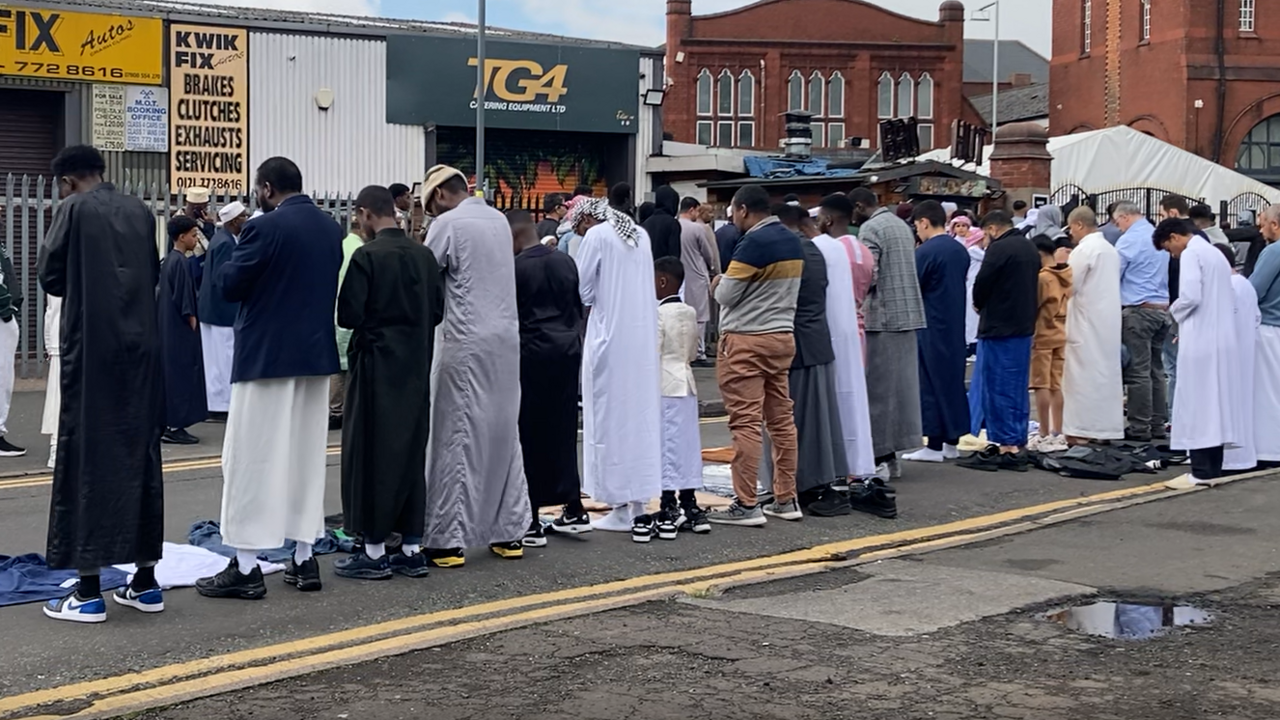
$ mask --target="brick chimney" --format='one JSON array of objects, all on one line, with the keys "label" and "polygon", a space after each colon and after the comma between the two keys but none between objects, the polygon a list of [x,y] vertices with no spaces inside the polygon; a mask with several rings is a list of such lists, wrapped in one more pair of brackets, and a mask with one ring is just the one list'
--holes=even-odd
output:
[{"label": "brick chimney", "polygon": [[680,50],[684,40],[690,36],[692,29],[692,0],[667,0],[666,18],[667,22],[666,34],[667,60],[668,67],[672,67],[674,60],[674,54]]},{"label": "brick chimney", "polygon": [[1031,205],[1032,194],[1048,194],[1050,190],[1052,156],[1047,149],[1048,141],[1047,130],[1034,122],[1020,122],[1002,126],[997,130],[994,141],[994,149],[990,157],[990,171],[992,178],[1000,182],[1007,195],[1005,204],[1010,205],[1016,200],[1022,200]]}]

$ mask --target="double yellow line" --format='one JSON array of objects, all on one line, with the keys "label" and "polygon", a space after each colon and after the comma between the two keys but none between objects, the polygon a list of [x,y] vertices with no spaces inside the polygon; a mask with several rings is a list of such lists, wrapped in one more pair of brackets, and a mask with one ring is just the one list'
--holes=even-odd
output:
[{"label": "double yellow line", "polygon": [[[252,649],[223,654],[113,677],[72,684],[0,699],[0,718],[107,718],[332,668],[400,654],[504,630],[682,595],[705,595],[724,587],[820,571],[851,562],[864,562],[976,542],[1048,524],[1181,493],[1168,491],[1158,483],[1043,504],[940,525],[843,541],[777,555],[683,571],[654,574],[600,584],[493,601],[466,607],[434,612]],[[86,708],[71,715],[29,715],[47,704],[87,702]]]},{"label": "double yellow line", "polygon": [[[163,465],[162,470],[167,473],[172,472],[180,472],[216,468],[220,467],[221,462],[220,457],[207,457],[191,460],[170,462]],[[53,474],[34,475],[0,481],[0,491],[11,489],[29,488],[50,485],[53,479]],[[333,456],[341,454],[341,447],[328,447],[327,454]]]}]

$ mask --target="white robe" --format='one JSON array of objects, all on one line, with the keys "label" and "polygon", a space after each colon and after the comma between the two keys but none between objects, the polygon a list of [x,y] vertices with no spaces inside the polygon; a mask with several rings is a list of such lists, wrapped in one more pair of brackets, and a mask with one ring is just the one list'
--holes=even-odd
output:
[{"label": "white robe", "polygon": [[985,256],[985,249],[978,245],[974,245],[966,248],[970,259],[970,263],[966,281],[966,345],[974,345],[977,341],[980,317],[973,303],[973,289],[976,278]]},{"label": "white robe", "polygon": [[1259,328],[1255,356],[1254,380],[1253,384],[1254,406],[1253,426],[1256,430],[1254,436],[1258,461],[1280,462],[1280,434],[1274,430],[1280,427],[1280,327],[1264,325]]},{"label": "white robe", "polygon": [[437,329],[431,375],[431,415],[426,466],[427,502],[424,547],[438,549],[476,547],[519,540],[527,529],[531,515],[518,428],[520,381],[519,325],[515,294],[514,263],[509,226],[502,214],[487,205],[483,199],[471,197],[432,222],[426,241],[443,270],[445,299],[444,320]]},{"label": "white robe", "polygon": [[864,478],[874,474],[876,466],[869,414],[869,404],[851,266],[844,245],[825,234],[812,239],[826,261],[828,279],[826,308],[828,325],[836,358],[834,364],[838,405],[844,438],[845,452],[850,473],[853,477]]},{"label": "white robe", "polygon": [[1181,450],[1205,449],[1219,446],[1234,447],[1243,439],[1242,416],[1236,409],[1239,357],[1235,316],[1236,299],[1232,286],[1230,266],[1223,254],[1200,236],[1193,236],[1180,257],[1179,299],[1169,309],[1179,327],[1178,374],[1172,416],[1171,447]]},{"label": "white robe", "polygon": [[613,506],[652,499],[661,493],[663,455],[659,349],[658,307],[654,292],[654,267],[649,237],[640,228],[638,246],[628,245],[608,223],[592,227],[582,239],[577,258],[582,301],[589,309],[582,368],[584,489],[596,501]]},{"label": "white robe", "polygon": [[1246,277],[1236,274],[1231,279],[1236,301],[1235,318],[1239,356],[1238,365],[1236,411],[1240,416],[1238,421],[1245,434],[1241,439],[1238,447],[1227,449],[1224,455],[1224,470],[1249,470],[1257,466],[1257,449],[1255,439],[1259,426],[1254,423],[1255,402],[1254,389],[1254,371],[1258,332],[1261,320],[1256,291]]},{"label": "white robe", "polygon": [[207,409],[211,412],[228,412],[230,405],[232,368],[233,364],[235,335],[233,327],[216,326],[201,322],[200,326],[207,401]]},{"label": "white robe", "polygon": [[1120,254],[1098,231],[1084,238],[1070,256],[1069,265],[1072,270],[1072,294],[1068,307],[1063,385],[1063,431],[1069,436],[1100,440],[1123,439],[1125,424],[1121,359]]}]

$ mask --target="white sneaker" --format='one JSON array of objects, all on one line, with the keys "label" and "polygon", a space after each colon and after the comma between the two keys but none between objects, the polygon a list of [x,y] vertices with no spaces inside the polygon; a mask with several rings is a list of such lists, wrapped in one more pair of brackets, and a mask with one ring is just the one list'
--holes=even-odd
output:
[{"label": "white sneaker", "polygon": [[608,532],[631,532],[634,518],[630,506],[624,505],[615,508],[603,518],[592,522],[592,529]]},{"label": "white sneaker", "polygon": [[1169,481],[1164,484],[1165,488],[1176,490],[1189,490],[1197,487],[1213,485],[1213,481],[1199,479],[1188,473]]},{"label": "white sneaker", "polygon": [[942,463],[945,459],[944,451],[938,450],[933,450],[926,447],[914,452],[904,455],[901,460],[912,462]]},{"label": "white sneaker", "polygon": [[945,460],[954,460],[960,458],[960,453],[958,445],[944,444],[943,449],[943,455]]},{"label": "white sneaker", "polygon": [[1043,438],[1039,446],[1039,451],[1043,453],[1047,453],[1064,452],[1070,449],[1065,437],[1060,435],[1056,435],[1045,438]]},{"label": "white sneaker", "polygon": [[1048,439],[1038,434],[1033,434],[1028,437],[1028,440],[1026,446],[1026,451],[1037,452],[1042,452],[1042,444]]},{"label": "white sneaker", "polygon": [[100,596],[86,600],[77,599],[74,591],[69,596],[49,601],[43,608],[44,614],[52,619],[80,623],[101,623],[107,620],[105,600]]}]

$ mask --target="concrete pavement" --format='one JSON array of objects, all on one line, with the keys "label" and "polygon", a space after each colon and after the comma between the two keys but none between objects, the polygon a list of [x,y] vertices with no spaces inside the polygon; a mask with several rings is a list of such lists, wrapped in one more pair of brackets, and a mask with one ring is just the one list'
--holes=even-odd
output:
[{"label": "concrete pavement", "polygon": [[[1275,538],[1280,529],[1280,483],[1272,476],[1107,512],[988,542],[875,564],[736,588],[712,597],[659,601],[531,626],[145,712],[145,720],[296,718],[547,720],[551,718],[673,720],[691,718],[821,720],[852,717],[860,720],[1025,718],[1037,720],[1186,720],[1209,717],[1237,720],[1271,720],[1280,701],[1274,680],[1280,669],[1280,628],[1273,616],[1280,597]],[[1191,603],[1214,614],[1214,623],[1141,643],[1079,635],[1044,619],[1044,612],[1098,597]]]}]

